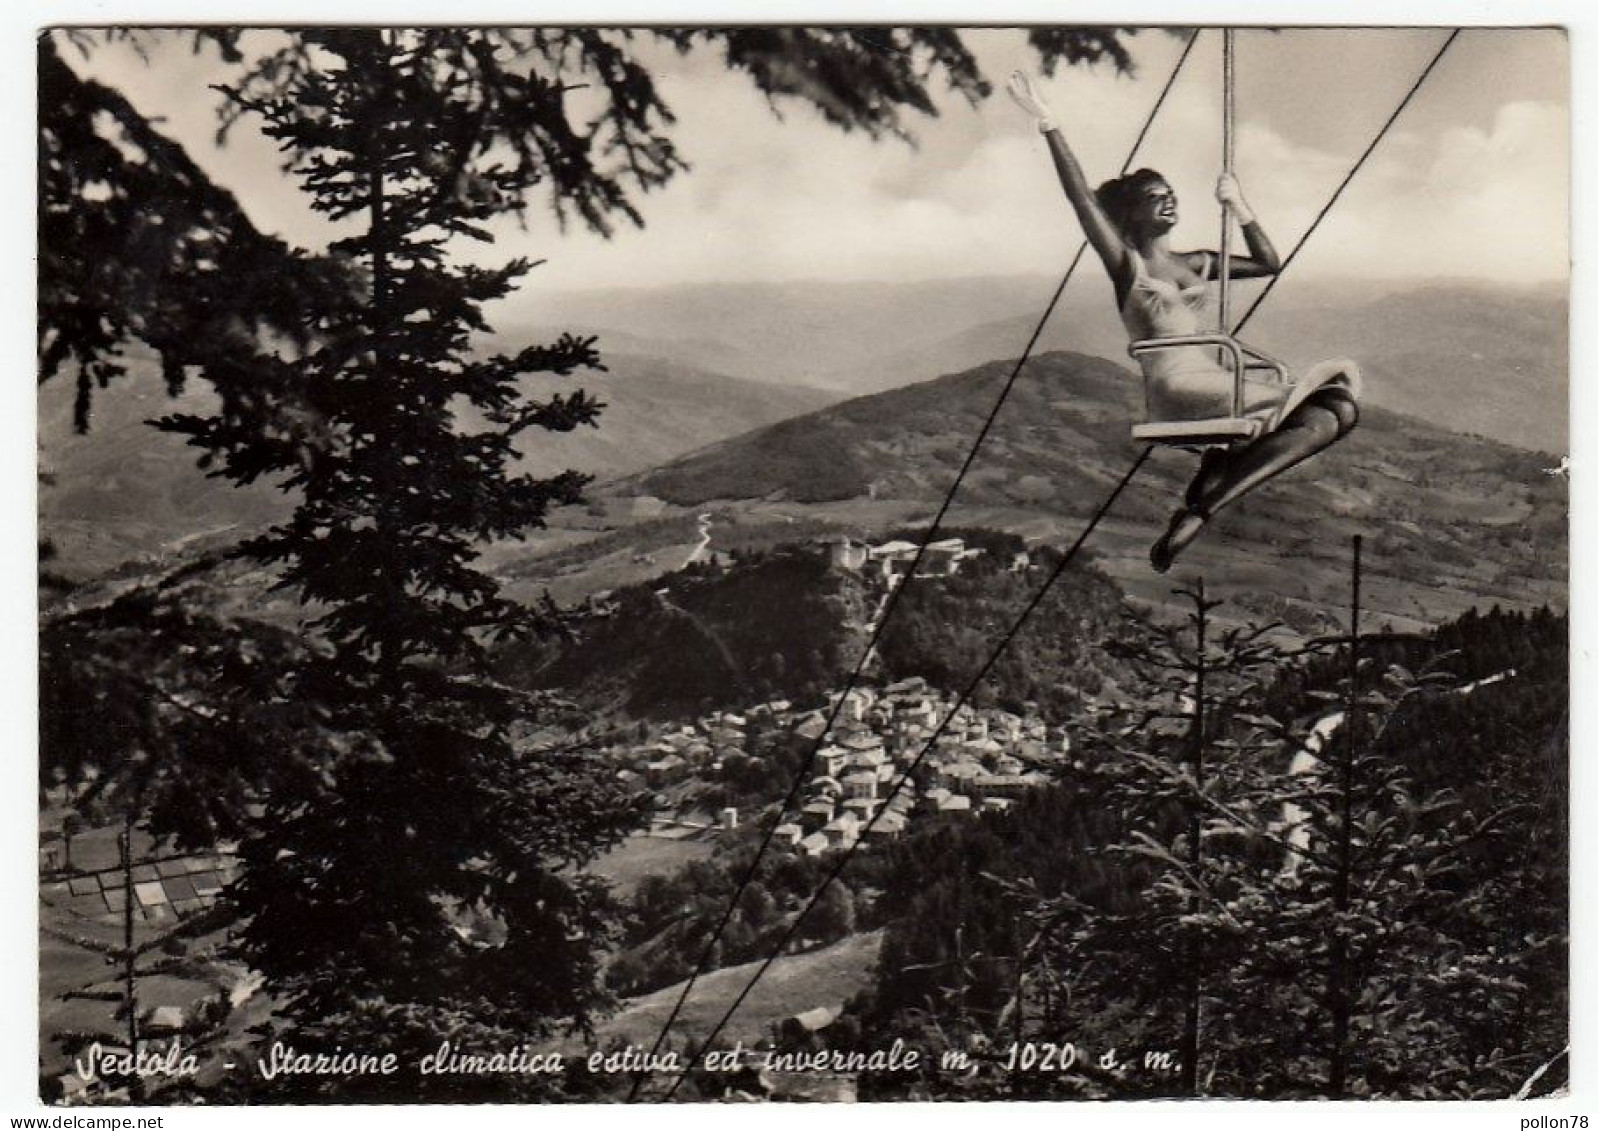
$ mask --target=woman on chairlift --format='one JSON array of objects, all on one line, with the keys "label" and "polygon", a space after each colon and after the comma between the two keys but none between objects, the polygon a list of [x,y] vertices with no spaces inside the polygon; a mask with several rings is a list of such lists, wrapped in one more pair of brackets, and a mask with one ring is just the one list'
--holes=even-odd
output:
[{"label": "woman on chairlift", "polygon": [[[1046,140],[1066,196],[1113,283],[1117,306],[1145,376],[1149,417],[1155,422],[1194,422],[1190,437],[1169,429],[1162,441],[1205,449],[1199,467],[1168,527],[1149,552],[1154,570],[1164,573],[1217,512],[1277,475],[1330,446],[1356,427],[1360,377],[1356,364],[1344,360],[1319,363],[1290,385],[1243,377],[1240,415],[1235,409],[1237,373],[1219,363],[1215,344],[1158,344],[1158,339],[1211,335],[1205,316],[1210,282],[1221,278],[1221,256],[1211,251],[1175,251],[1169,237],[1178,220],[1176,195],[1162,174],[1144,168],[1092,188],[1049,109],[1025,76],[1015,71],[1008,85],[1013,100],[1033,117]],[[1278,273],[1281,262],[1231,173],[1221,174],[1216,197],[1241,226],[1248,255],[1228,257],[1230,279],[1258,278]],[[1219,422],[1246,425],[1241,439],[1217,441],[1205,424]]]}]

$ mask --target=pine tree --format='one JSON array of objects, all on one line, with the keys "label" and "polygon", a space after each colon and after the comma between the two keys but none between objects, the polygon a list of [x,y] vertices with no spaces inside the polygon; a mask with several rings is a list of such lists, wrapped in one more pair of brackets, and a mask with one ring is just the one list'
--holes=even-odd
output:
[{"label": "pine tree", "polygon": [[[1526,1001],[1530,954],[1499,929],[1518,914],[1506,883],[1527,894],[1535,889],[1510,847],[1536,828],[1509,831],[1533,807],[1517,796],[1468,797],[1457,786],[1427,783],[1418,753],[1438,729],[1459,741],[1459,681],[1438,666],[1450,657],[1433,655],[1419,672],[1344,644],[1336,659],[1345,672],[1321,697],[1343,708],[1320,750],[1297,794],[1304,852],[1266,949],[1300,952],[1308,969],[1291,981],[1314,1018],[1291,1074],[1333,1095],[1435,1099],[1508,1095],[1517,1076],[1505,1050],[1528,1037],[1507,1019],[1537,1005]],[[1518,775],[1498,772],[1494,777],[1508,787]],[[1451,715],[1454,723],[1438,728],[1437,719]]]},{"label": "pine tree", "polygon": [[1177,1077],[1130,1077],[1118,1086],[1137,1091],[1209,1092],[1210,1014],[1217,998],[1229,992],[1230,972],[1251,943],[1245,921],[1277,859],[1265,850],[1275,782],[1266,766],[1272,752],[1254,714],[1282,656],[1271,635],[1276,626],[1218,628],[1212,615],[1221,602],[1208,598],[1201,585],[1177,593],[1193,606],[1182,622],[1164,624],[1128,615],[1124,634],[1111,646],[1142,678],[1132,703],[1099,714],[1079,731],[1082,758],[1120,820],[1120,835],[1104,849],[1137,894],[1121,906],[1090,907],[1070,893],[1037,913],[1049,931],[1042,939],[1042,967],[1070,968],[1078,984],[1087,981],[1087,1000],[1121,999],[1088,1024],[1103,1044],[1174,1052]]},{"label": "pine tree", "polygon": [[[1186,624],[1127,623],[1121,650],[1143,674],[1117,680],[1130,701],[1083,716],[1072,730],[1075,763],[1009,813],[916,834],[890,849],[898,858],[871,913],[887,923],[877,984],[857,1006],[876,1043],[897,1034],[926,1043],[925,1022],[953,1030],[958,1015],[931,975],[964,952],[1015,956],[1002,983],[978,969],[959,986],[989,1042],[1070,1040],[1087,1052],[1067,1074],[1013,1071],[995,1057],[969,1080],[932,1079],[934,1094],[1023,1098],[1116,1097],[1183,1090],[1179,1062],[1145,1068],[1140,1054],[1196,1045],[1194,1084],[1207,1095],[1282,1098],[1326,1094],[1340,1076],[1345,1095],[1399,1098],[1505,1098],[1528,1085],[1557,1086],[1567,1043],[1566,646],[1557,620],[1467,617],[1430,637],[1360,637],[1356,681],[1348,634],[1287,648],[1265,630],[1208,623],[1198,650],[1198,604]],[[1098,1071],[1095,1057],[1113,1046],[1128,1069]],[[1505,655],[1503,626],[1529,633]],[[1022,921],[1007,939],[997,937],[1010,912]],[[1199,1004],[1197,1030],[1184,1032],[1194,1000]]]},{"label": "pine tree", "polygon": [[[1083,737],[1082,747],[1130,819],[1127,836],[1112,850],[1134,864],[1140,893],[1133,909],[1114,914],[1067,897],[1038,911],[1064,921],[1043,950],[1044,966],[1075,976],[1076,1002],[1100,1031],[1118,1008],[1125,1028],[1102,1038],[1123,1046],[1182,1038],[1182,1090],[1237,1096],[1342,1095],[1435,1098],[1479,1095],[1476,1073],[1502,1074],[1504,1051],[1479,1033],[1490,1017],[1519,1003],[1524,985],[1508,956],[1485,952],[1478,932],[1501,888],[1478,891],[1461,882],[1461,870],[1498,836],[1516,806],[1466,807],[1452,788],[1421,784],[1401,734],[1446,694],[1453,678],[1392,663],[1371,646],[1355,662],[1346,636],[1294,658],[1265,642],[1258,629],[1229,629],[1204,651],[1156,628],[1157,645],[1130,648],[1175,678],[1136,715],[1113,713]],[[1138,1091],[1157,1084],[1129,1075],[1117,1086]]]},{"label": "pine tree", "polygon": [[[570,336],[508,356],[472,356],[470,334],[486,329],[479,307],[508,293],[529,265],[519,260],[497,269],[450,266],[444,245],[453,237],[487,239],[482,223],[522,207],[527,190],[548,172],[540,163],[499,160],[495,143],[545,127],[550,83],[500,71],[490,46],[466,33],[356,29],[302,33],[315,62],[281,98],[226,91],[284,149],[316,208],[357,228],[329,251],[366,269],[364,302],[322,314],[314,347],[269,366],[265,383],[306,411],[303,429],[265,438],[239,418],[168,417],[161,425],[220,457],[221,472],[241,482],[270,475],[301,496],[293,516],[242,547],[320,613],[312,623],[318,645],[297,671],[293,698],[317,704],[328,739],[316,772],[271,790],[263,817],[240,847],[246,868],[235,892],[242,954],[268,974],[295,1047],[335,1047],[360,1031],[364,1047],[396,1052],[410,1069],[449,1032],[461,1046],[526,1041],[563,1019],[582,1025],[596,1004],[597,956],[614,927],[602,883],[575,873],[640,816],[603,768],[585,755],[533,754],[514,747],[508,730],[529,704],[484,675],[492,641],[534,629],[541,614],[510,601],[473,563],[480,545],[540,527],[550,506],[576,501],[583,477],[534,478],[512,472],[518,436],[529,428],[566,429],[594,422],[599,406],[582,394],[525,400],[518,379],[597,365],[592,342]],[[439,1095],[472,1087],[444,1079]],[[408,1075],[415,1096],[433,1085]]]},{"label": "pine tree", "polygon": [[855,929],[856,911],[853,892],[842,882],[834,882],[824,889],[816,902],[806,925],[807,932],[824,943],[835,941],[852,933]]}]

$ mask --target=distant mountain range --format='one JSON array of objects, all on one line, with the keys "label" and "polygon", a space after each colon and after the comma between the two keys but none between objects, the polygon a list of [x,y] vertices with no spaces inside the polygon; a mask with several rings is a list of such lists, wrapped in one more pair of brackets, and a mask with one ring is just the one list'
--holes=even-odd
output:
[{"label": "distant mountain range", "polygon": [[[695,507],[714,499],[810,501],[820,510],[782,518],[869,528],[871,515],[893,523],[925,511],[957,467],[993,393],[1029,336],[1055,282],[1021,278],[915,284],[768,285],[590,293],[571,311],[552,301],[541,313],[571,321],[540,328],[501,309],[494,320],[504,345],[520,344],[559,329],[596,331],[610,372],[528,385],[534,395],[583,386],[607,404],[599,429],[527,437],[525,466],[540,473],[571,466],[619,483],[596,494],[648,494]],[[1469,592],[1497,592],[1510,602],[1563,594],[1563,485],[1540,472],[1557,460],[1455,435],[1463,431],[1553,453],[1565,438],[1565,310],[1563,290],[1462,284],[1353,293],[1346,287],[1288,282],[1249,331],[1249,339],[1292,360],[1341,353],[1360,358],[1370,382],[1366,423],[1351,442],[1325,457],[1326,482],[1299,471],[1279,504],[1269,492],[1225,520],[1197,549],[1198,562],[1232,530],[1320,553],[1326,535],[1307,524],[1318,513],[1378,514],[1400,544],[1404,585],[1412,589],[1448,561],[1426,562],[1433,533],[1449,553],[1475,560],[1476,590],[1460,584],[1436,611],[1413,593],[1394,605],[1447,616]],[[240,490],[196,471],[192,449],[143,425],[150,417],[209,406],[203,387],[169,401],[152,358],[135,358],[130,379],[96,395],[94,430],[85,438],[71,433],[71,385],[59,378],[40,390],[41,530],[61,548],[60,571],[80,578],[196,540],[229,539],[286,513],[287,501],[266,485]],[[962,499],[1002,511],[994,521],[1033,537],[1052,537],[1130,458],[1124,431],[1137,395],[1130,369],[1116,362],[1062,355],[1034,360]],[[1167,454],[1151,470],[1156,490],[1127,500],[1130,527],[1106,526],[1112,565],[1134,591],[1155,591],[1141,554],[1175,491],[1185,460]],[[1101,358],[1122,358],[1125,341],[1097,277],[1078,281],[1042,336],[1040,355],[1064,340],[1086,341]],[[525,574],[525,553],[512,545],[495,551]],[[1286,521],[1254,522],[1285,504]],[[611,510],[608,523],[649,510]],[[880,394],[835,404],[855,389]],[[1542,501],[1558,493],[1557,523]],[[1529,516],[1537,530],[1523,538],[1518,525]],[[1522,585],[1509,568],[1524,557]],[[600,324],[615,317],[626,332]]]},{"label": "distant mountain range", "polygon": [[841,399],[837,393],[805,386],[777,387],[727,376],[673,360],[624,352],[607,344],[608,337],[599,343],[607,373],[580,373],[566,379],[540,379],[528,382],[529,391],[538,396],[581,388],[605,403],[597,428],[583,428],[570,433],[525,435],[523,468],[545,475],[570,468],[607,478],[652,467],[710,443],[831,404]]},{"label": "distant mountain range", "polygon": [[282,494],[263,482],[239,489],[224,480],[207,477],[196,465],[197,452],[177,437],[149,427],[145,421],[176,412],[208,413],[214,409],[215,395],[195,381],[180,398],[168,398],[157,361],[141,353],[130,353],[127,376],[94,393],[90,431],[84,436],[73,432],[73,383],[68,373],[41,385],[38,395],[38,449],[42,479],[39,490],[39,528],[60,553],[52,569],[74,579],[92,576],[144,555],[176,551],[211,534],[234,539],[288,514],[288,505]]},{"label": "distant mountain range", "polygon": [[887,372],[880,368],[898,352],[969,327],[1041,307],[1048,295],[1048,281],[1021,277],[901,283],[737,283],[545,293],[528,289],[489,312],[491,323],[509,336],[542,335],[562,328],[594,333],[625,347],[769,384],[806,384],[854,396],[950,372],[956,365],[928,372]]},{"label": "distant mountain range", "polygon": [[[519,332],[577,328],[623,348],[770,384],[815,386],[852,396],[896,387],[1021,354],[1059,280],[1039,277],[1001,277],[914,283],[792,283],[707,285],[540,295],[537,316],[508,303],[496,313],[496,323]],[[1564,288],[1449,281],[1409,284],[1362,281],[1304,283],[1286,277],[1244,333],[1249,340],[1299,367],[1330,356],[1356,358],[1366,370],[1370,403],[1421,417],[1450,430],[1476,433],[1537,450],[1563,452],[1567,446],[1567,304]],[[1127,341],[1098,268],[1083,267],[1045,327],[1038,351],[1064,350],[1122,359]],[[1240,286],[1240,313],[1260,284]]]},{"label": "distant mountain range", "polygon": [[[1175,577],[1206,570],[1239,587],[1239,600],[1259,614],[1291,615],[1313,630],[1313,614],[1346,592],[1350,534],[1365,535],[1368,600],[1398,627],[1431,623],[1482,602],[1524,606],[1565,603],[1566,482],[1547,473],[1548,457],[1484,438],[1463,436],[1423,420],[1367,406],[1361,426],[1348,440],[1223,513],[1184,559]],[[1012,367],[994,362],[936,380],[855,399],[728,440],[616,485],[618,491],[650,495],[683,507],[752,515],[773,502],[810,520],[829,517],[843,530],[899,505],[899,519],[928,514],[942,497]],[[1059,544],[1078,528],[1136,454],[1127,432],[1139,397],[1137,384],[1121,365],[1073,353],[1048,353],[1032,361],[1013,392],[958,498],[957,522],[1011,529]],[[1150,572],[1143,554],[1163,526],[1194,463],[1185,453],[1158,453],[1092,543],[1107,569],[1132,594],[1163,602],[1172,582]]]},{"label": "distant mountain range", "polygon": [[[262,483],[240,490],[223,480],[208,478],[194,466],[197,453],[178,438],[150,428],[144,421],[174,412],[210,412],[215,402],[206,388],[196,386],[174,401],[167,397],[155,359],[135,353],[128,377],[95,394],[91,433],[80,437],[72,431],[72,386],[67,379],[52,380],[39,391],[39,440],[42,466],[49,477],[40,493],[41,527],[62,549],[61,567],[70,577],[93,574],[134,556],[166,549],[207,532],[245,531],[281,518],[289,509],[283,495]],[[838,394],[804,387],[784,388],[741,381],[672,361],[605,350],[607,372],[552,379],[528,378],[528,394],[541,397],[581,387],[605,403],[599,426],[564,434],[526,434],[522,468],[542,475],[571,467],[603,478],[645,469],[702,446],[835,401]]]}]

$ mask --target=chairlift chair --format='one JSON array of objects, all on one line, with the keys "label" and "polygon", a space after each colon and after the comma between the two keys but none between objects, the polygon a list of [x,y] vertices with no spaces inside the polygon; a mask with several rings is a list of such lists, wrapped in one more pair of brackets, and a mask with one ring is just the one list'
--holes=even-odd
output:
[{"label": "chairlift chair", "polygon": [[[1209,346],[1216,347],[1234,375],[1230,416],[1197,419],[1160,419],[1150,410],[1149,379],[1145,376],[1145,421],[1131,427],[1132,440],[1196,450],[1245,444],[1260,436],[1265,422],[1243,415],[1245,377],[1251,371],[1267,371],[1279,385],[1287,381],[1287,367],[1281,362],[1243,344],[1230,334],[1231,216],[1222,205],[1219,264],[1219,333],[1134,340],[1128,352],[1136,361],[1149,354],[1167,350]],[[1235,91],[1234,30],[1223,31],[1222,169],[1230,175],[1235,165]]]},{"label": "chairlift chair", "polygon": [[1243,412],[1245,378],[1250,372],[1259,371],[1272,374],[1275,383],[1281,384],[1287,381],[1287,368],[1282,362],[1244,344],[1229,335],[1219,333],[1144,339],[1132,342],[1128,352],[1137,361],[1147,354],[1176,349],[1209,346],[1217,347],[1234,375],[1230,415],[1197,419],[1160,419],[1152,411],[1148,395],[1149,379],[1145,377],[1145,421],[1131,428],[1133,441],[1159,444],[1196,450],[1248,443],[1261,434],[1265,423],[1258,418],[1245,416]]}]

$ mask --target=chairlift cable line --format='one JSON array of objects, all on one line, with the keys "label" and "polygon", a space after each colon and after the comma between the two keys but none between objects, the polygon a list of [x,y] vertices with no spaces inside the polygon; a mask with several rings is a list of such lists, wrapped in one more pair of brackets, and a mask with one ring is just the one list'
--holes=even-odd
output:
[{"label": "chairlift cable line", "polygon": [[[906,770],[896,781],[886,800],[891,802],[931,748],[965,700],[983,680],[1062,574],[1074,556],[1127,484],[1142,466],[1153,449],[1149,444],[1143,448],[1136,460],[1069,549],[1044,584],[1029,602],[993,651],[943,720]],[[795,918],[789,928],[722,1016],[685,1067],[678,1073],[664,1099],[670,1099],[699,1059],[724,1028],[760,979],[781,954],[783,949],[795,933],[798,925],[816,902],[821,894],[842,871],[885,808],[884,805],[861,830],[861,839],[846,849],[807,903]],[[1281,270],[1296,256],[1360,169],[1419,91],[1463,29],[1455,28],[1421,73],[1394,111],[1388,118],[1310,226],[1299,240],[1287,259],[1283,262]],[[1269,284],[1255,300],[1234,329],[1240,329],[1258,308],[1271,289]],[[1085,248],[1084,242],[1050,305],[1050,312],[1057,300]],[[1175,79],[1175,70],[1155,106],[1156,113]],[[1177,65],[1177,71],[1198,37],[1195,31]],[[1028,346],[1030,351],[1048,316],[1047,312]],[[1023,355],[1012,374],[1011,384],[1027,358]],[[1139,145],[1149,129],[1147,122],[1139,139]],[[635,1082],[631,1096],[636,1094],[639,1082]],[[1280,275],[1279,271],[1271,280],[1272,285]],[[1006,385],[1004,393],[1008,393],[1010,385]],[[966,467],[971,463],[968,455]],[[976,445],[982,441],[980,434]],[[1129,155],[1127,166],[1132,162]],[[996,416],[998,404],[993,412]],[[990,414],[989,425],[993,421]]]},{"label": "chairlift cable line", "polygon": [[[725,909],[650,1050],[651,1057],[657,1053],[709,962],[710,953],[722,936],[745,890],[753,882],[774,838],[782,814],[788,813],[807,780],[817,754],[836,723],[849,693],[854,690],[900,598],[918,572],[928,546],[935,540],[953,501],[1064,292],[1089,244],[1083,239],[988,414],[917,550],[902,581],[893,588],[863,651],[799,773],[782,802],[777,821],[772,822]],[[1120,168],[1123,175],[1130,169],[1201,33],[1192,31]],[[628,1099],[635,1099],[642,1080],[635,1080]]]},{"label": "chairlift cable line", "polygon": [[[1235,29],[1223,29],[1223,45],[1222,170],[1225,177],[1233,174],[1235,163]],[[1232,237],[1233,221],[1232,210],[1222,203],[1220,220],[1218,322],[1223,334],[1229,324],[1231,287]]]},{"label": "chairlift cable line", "polygon": [[860,830],[857,839],[845,849],[806,903],[794,917],[769,954],[725,1011],[689,1061],[678,1073],[663,1099],[670,1100],[682,1082],[718,1036],[749,994],[797,933],[800,925],[832,882],[839,877],[867,836],[970,698],[980,686],[1076,556],[1081,548],[1153,452],[1153,445],[1146,445],[1094,513],[1043,583],[992,650],[906,768],[899,774],[882,804]]}]

